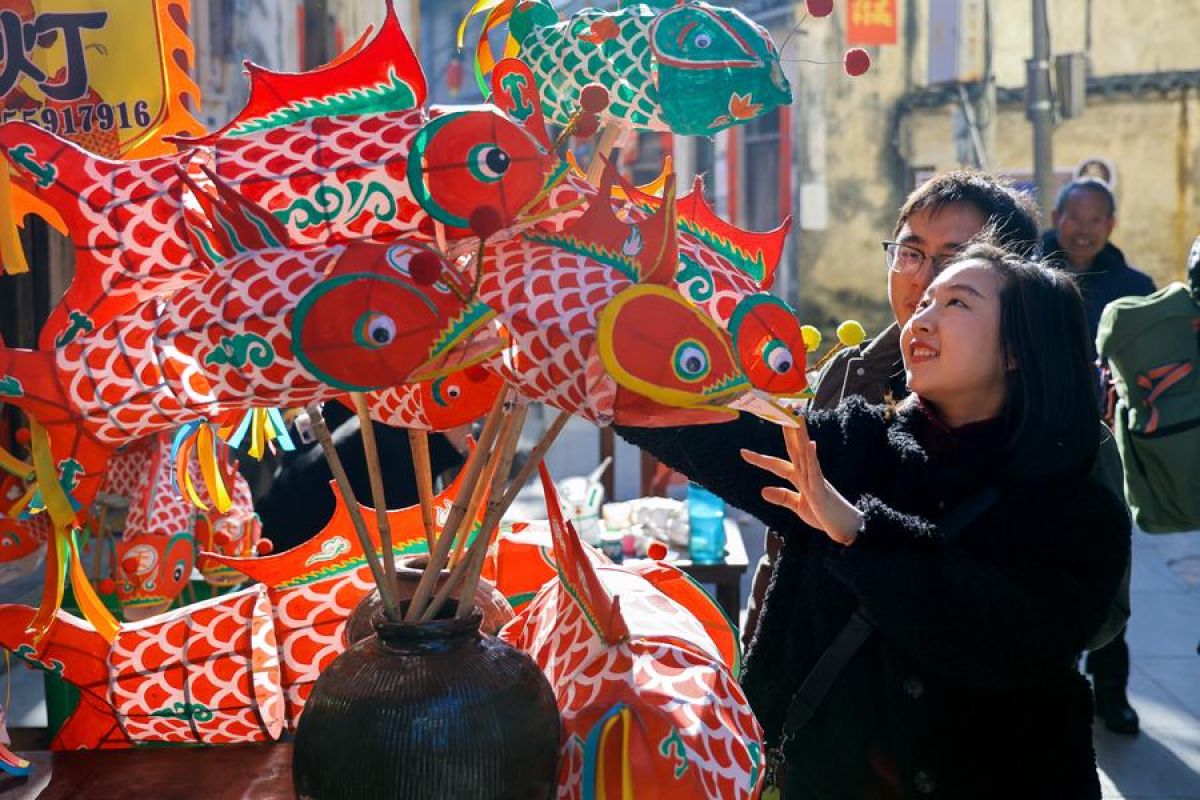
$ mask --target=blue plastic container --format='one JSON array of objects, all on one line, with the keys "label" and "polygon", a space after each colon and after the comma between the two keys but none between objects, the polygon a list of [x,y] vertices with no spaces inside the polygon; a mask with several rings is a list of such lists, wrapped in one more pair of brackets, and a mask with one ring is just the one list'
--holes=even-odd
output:
[{"label": "blue plastic container", "polygon": [[725,557],[724,502],[721,498],[693,483],[688,483],[687,502],[689,522],[689,556],[693,563],[707,564],[723,562]]}]

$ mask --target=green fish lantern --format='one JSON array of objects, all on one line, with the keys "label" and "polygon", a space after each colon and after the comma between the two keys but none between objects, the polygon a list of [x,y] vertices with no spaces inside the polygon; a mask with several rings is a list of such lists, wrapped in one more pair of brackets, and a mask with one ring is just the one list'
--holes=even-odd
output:
[{"label": "green fish lantern", "polygon": [[458,37],[461,48],[467,23],[474,15],[488,12],[476,50],[476,76],[481,85],[495,63],[487,35],[507,20],[509,35],[504,56],[514,56],[529,65],[538,83],[547,120],[565,126],[579,106],[580,91],[591,83],[607,88],[611,101],[600,122],[628,128],[707,137],[733,125],[744,123],[792,101],[791,89],[781,67],[779,54],[766,30],[735,9],[689,0],[684,2],[624,3],[613,12],[588,7],[562,20],[547,0],[479,0],[460,25]]}]

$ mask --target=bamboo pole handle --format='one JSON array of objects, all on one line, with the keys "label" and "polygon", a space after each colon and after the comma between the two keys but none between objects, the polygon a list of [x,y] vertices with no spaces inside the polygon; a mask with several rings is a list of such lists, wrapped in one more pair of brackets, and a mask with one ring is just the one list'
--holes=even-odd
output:
[{"label": "bamboo pole handle", "polygon": [[409,622],[417,621],[431,596],[438,576],[446,564],[458,525],[465,515],[467,502],[470,498],[499,429],[509,392],[506,385],[499,394],[486,420],[477,445],[467,461],[459,491],[442,531],[430,556],[429,562],[424,569],[405,618]]},{"label": "bamboo pole handle", "polygon": [[416,478],[421,510],[422,521],[429,550],[432,551],[436,537],[433,503],[432,469],[428,435],[427,431],[409,428],[408,433],[410,449],[413,458],[414,472]]},{"label": "bamboo pole handle", "polygon": [[[497,443],[498,458],[495,468],[495,482],[503,482],[511,467],[528,407],[523,404],[506,418],[503,432]],[[485,555],[495,523],[488,524],[493,518],[493,510],[499,503],[503,494],[493,486],[490,492],[483,524],[475,540],[467,550],[467,555],[459,564],[466,564],[464,576],[481,571],[483,558],[479,551]],[[447,580],[420,617],[421,621],[432,619],[456,587],[457,582]],[[468,599],[460,594],[458,616],[465,616],[474,605],[473,599]],[[464,586],[471,585],[474,592],[473,583],[467,578]]]},{"label": "bamboo pole handle", "polygon": [[314,403],[308,407],[307,412],[312,424],[312,430],[319,442],[347,507],[354,528],[364,552],[367,563],[378,587],[385,612],[390,619],[400,620],[398,605],[395,599],[395,584],[387,581],[383,572],[383,568],[369,535],[362,511],[340,458],[337,453],[329,430],[318,405]]},{"label": "bamboo pole handle", "polygon": [[471,496],[466,513],[463,524],[459,526],[459,535],[455,535],[455,544],[449,563],[451,567],[456,566],[463,554],[471,529],[478,518],[481,509],[495,478],[497,464],[494,450],[485,469]]},{"label": "bamboo pole handle", "polygon": [[593,185],[597,185],[604,169],[604,163],[615,147],[622,132],[621,126],[610,124],[603,128],[592,159],[589,165],[586,177],[587,181]]},{"label": "bamboo pole handle", "polygon": [[[465,575],[467,583],[460,595],[459,617],[469,613],[474,603],[474,598],[487,550],[490,546],[490,539],[496,526],[503,515],[513,503],[521,490],[571,417],[568,412],[560,412],[551,425],[544,433],[517,475],[503,494],[497,506],[490,507],[481,526],[479,538],[487,537],[489,543],[482,548],[482,554],[473,560],[470,551],[465,561],[475,569]],[[456,583],[456,575],[452,573],[447,582],[448,586]],[[466,611],[462,610],[466,603]]]},{"label": "bamboo pole handle", "polygon": [[502,513],[506,511],[512,505],[520,491],[528,481],[550,447],[564,428],[571,418],[571,414],[561,410],[555,419],[543,435],[523,465],[520,471],[508,488],[501,501]]},{"label": "bamboo pole handle", "polygon": [[[376,438],[365,394],[361,392],[350,392],[357,413],[364,449],[364,453],[380,537],[383,573],[387,581],[395,603],[394,588],[397,582],[394,547],[380,465]],[[398,605],[394,609],[397,615],[391,621],[401,621]]]}]

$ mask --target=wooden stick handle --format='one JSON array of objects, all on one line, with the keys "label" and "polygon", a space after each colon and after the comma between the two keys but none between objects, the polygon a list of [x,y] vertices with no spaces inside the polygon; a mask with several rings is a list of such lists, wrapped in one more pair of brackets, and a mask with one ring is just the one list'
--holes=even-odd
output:
[{"label": "wooden stick handle", "polygon": [[478,443],[464,467],[464,473],[457,496],[426,566],[405,617],[405,621],[414,622],[418,620],[433,592],[437,578],[446,564],[458,525],[465,515],[467,503],[474,489],[499,429],[509,392],[506,385],[499,394],[487,418]]},{"label": "wooden stick handle", "polygon": [[[497,446],[499,455],[495,469],[495,482],[503,483],[512,465],[528,406],[522,405],[506,418],[503,434],[498,439]],[[498,506],[503,493],[494,486],[490,492],[484,518],[484,523],[468,551],[467,557],[459,564],[467,564],[465,576],[480,571],[495,523],[499,517],[492,512]],[[422,615],[421,620],[426,621],[434,617],[456,586],[456,582],[447,580]],[[474,605],[473,600],[459,595],[459,616],[465,616]],[[471,584],[473,592],[478,579]]]},{"label": "wooden stick handle", "polygon": [[[365,394],[361,392],[350,392],[357,413],[364,449],[364,453],[380,537],[383,572],[393,594],[393,603],[395,603],[394,588],[397,584],[394,547],[380,465],[376,438]],[[385,613],[395,610],[397,616],[388,618],[397,622],[401,621],[397,604],[393,610],[385,606]]]},{"label": "wooden stick handle", "polygon": [[808,370],[811,372],[818,372],[836,355],[847,346],[839,341],[834,344],[817,362],[817,363]]},{"label": "wooden stick handle", "polygon": [[524,463],[520,471],[505,493],[501,501],[502,513],[510,507],[523,487],[528,481],[550,447],[564,428],[571,417],[570,413],[561,410],[554,420],[531,452],[529,457]]},{"label": "wooden stick handle", "polygon": [[[464,587],[460,595],[459,617],[469,613],[474,603],[474,599],[483,565],[493,532],[503,515],[510,507],[523,487],[569,420],[571,415],[566,412],[560,412],[550,426],[544,433],[517,475],[503,494],[498,504],[494,506],[489,505],[489,510],[484,519],[476,543],[482,538],[487,537],[487,544],[483,546],[479,554],[473,559],[470,552],[465,560],[470,566],[470,571],[466,573]],[[454,583],[453,574],[447,584]]]},{"label": "wooden stick handle", "polygon": [[587,181],[593,185],[597,184],[604,170],[604,160],[608,158],[615,147],[622,132],[622,128],[615,124],[609,124],[603,128],[592,159],[589,165],[586,177]]},{"label": "wooden stick handle", "polygon": [[493,484],[498,465],[494,448],[485,469],[471,496],[463,524],[459,526],[458,535],[455,536],[455,544],[449,563],[451,567],[456,566],[461,559],[471,531],[483,505],[489,493],[489,487]]},{"label": "wooden stick handle", "polygon": [[319,405],[314,403],[308,407],[307,412],[311,421],[311,427],[321,446],[339,489],[347,506],[355,532],[363,549],[365,558],[378,587],[385,612],[389,619],[400,619],[399,610],[395,598],[395,583],[389,583],[384,573],[382,564],[369,535],[362,512],[322,414]]},{"label": "wooden stick handle", "polygon": [[410,449],[412,456],[420,503],[422,521],[429,550],[432,551],[436,537],[433,503],[433,486],[432,469],[428,435],[427,431],[416,429],[409,429],[408,434]]}]

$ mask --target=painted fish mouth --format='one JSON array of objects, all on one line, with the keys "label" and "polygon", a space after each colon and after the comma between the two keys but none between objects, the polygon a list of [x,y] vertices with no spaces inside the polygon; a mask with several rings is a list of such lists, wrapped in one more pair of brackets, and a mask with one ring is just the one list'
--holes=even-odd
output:
[{"label": "painted fish mouth", "polygon": [[123,607],[155,607],[170,603],[172,599],[159,595],[146,595],[148,596],[130,597],[121,601]]}]

